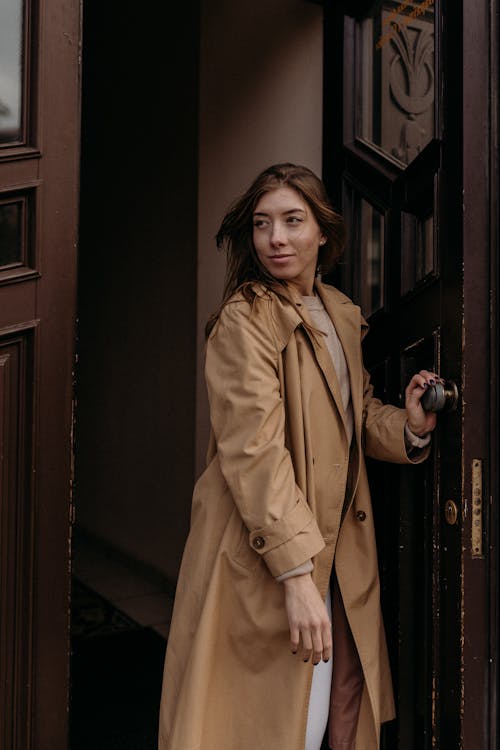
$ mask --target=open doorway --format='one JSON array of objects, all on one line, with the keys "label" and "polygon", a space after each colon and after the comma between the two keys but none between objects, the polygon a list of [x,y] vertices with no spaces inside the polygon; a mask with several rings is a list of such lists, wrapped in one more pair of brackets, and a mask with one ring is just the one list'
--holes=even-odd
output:
[{"label": "open doorway", "polygon": [[76,518],[73,539],[72,617],[71,748],[156,748],[157,717],[165,646],[179,559],[187,531],[193,475],[195,360],[198,21],[196,4],[156,7],[153,18],[131,2],[104,5],[88,0],[83,7],[83,57],[82,138],[78,329],[76,383],[75,482]]},{"label": "open doorway", "polygon": [[[216,253],[214,234],[227,205],[258,171],[274,162],[292,160],[321,172],[323,8],[306,0],[274,0],[266,5],[266,25],[254,3],[223,0],[155,11],[155,16],[140,17],[130,1],[121,5],[119,15],[88,0],[84,3],[82,161],[76,427],[76,520],[74,531],[72,707],[72,750],[103,747],[155,747],[163,656],[178,569],[188,529],[193,483],[203,467],[210,428],[203,377],[204,323],[220,300],[225,259]],[[134,659],[130,644],[142,641],[140,662]]]}]

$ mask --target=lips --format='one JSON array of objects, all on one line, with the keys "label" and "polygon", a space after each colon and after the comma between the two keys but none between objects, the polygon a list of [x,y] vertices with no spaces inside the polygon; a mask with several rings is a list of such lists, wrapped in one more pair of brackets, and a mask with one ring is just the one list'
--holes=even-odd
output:
[{"label": "lips", "polygon": [[286,262],[288,259],[293,257],[293,255],[291,254],[279,254],[277,255],[269,256],[269,259],[271,262],[280,263]]}]

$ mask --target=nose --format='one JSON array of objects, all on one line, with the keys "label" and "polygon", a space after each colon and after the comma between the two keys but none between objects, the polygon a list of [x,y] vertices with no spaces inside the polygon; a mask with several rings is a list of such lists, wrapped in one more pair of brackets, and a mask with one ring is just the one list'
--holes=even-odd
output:
[{"label": "nose", "polygon": [[273,248],[277,248],[281,247],[286,244],[286,234],[280,222],[274,222],[272,228],[270,240],[271,244]]}]

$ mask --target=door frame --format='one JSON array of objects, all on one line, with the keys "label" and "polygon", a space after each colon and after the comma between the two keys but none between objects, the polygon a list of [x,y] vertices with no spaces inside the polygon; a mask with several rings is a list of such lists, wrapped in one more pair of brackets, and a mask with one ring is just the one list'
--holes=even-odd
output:
[{"label": "door frame", "polygon": [[[461,609],[463,644],[461,657],[463,673],[461,710],[462,716],[461,738],[463,748],[478,747],[497,748],[498,730],[496,710],[498,683],[498,502],[498,306],[496,297],[498,286],[498,30],[498,3],[494,0],[476,0],[462,4],[463,53],[462,62],[462,165],[463,210],[462,217],[463,276],[463,423],[462,446],[463,477],[462,490],[462,550]],[[482,463],[482,554],[474,553],[472,538],[476,512],[472,483],[473,463],[478,458]]]},{"label": "door frame", "polygon": [[0,344],[6,347],[2,363],[5,374],[0,433],[8,448],[0,458],[0,468],[7,481],[2,490],[2,574],[0,586],[2,614],[1,643],[2,656],[0,694],[0,745],[17,750],[49,750],[68,747],[70,584],[70,559],[72,504],[73,379],[75,347],[80,128],[80,83],[81,3],[76,0],[25,0],[23,6],[23,119],[20,139],[0,147],[0,195],[23,204],[21,239],[23,263],[12,264],[0,272]]}]

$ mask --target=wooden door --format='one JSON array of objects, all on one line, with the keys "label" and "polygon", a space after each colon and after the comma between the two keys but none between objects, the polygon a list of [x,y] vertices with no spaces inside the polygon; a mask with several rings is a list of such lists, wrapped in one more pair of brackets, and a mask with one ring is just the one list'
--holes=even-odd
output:
[{"label": "wooden door", "polygon": [[71,496],[72,379],[75,333],[75,308],[79,138],[79,3],[65,0],[2,0],[0,11],[0,613],[0,748],[50,750],[67,747],[70,504]]},{"label": "wooden door", "polygon": [[325,150],[324,173],[335,204],[342,207],[350,234],[346,253],[333,279],[360,304],[372,330],[365,341],[365,360],[380,398],[402,406],[406,382],[421,368],[432,369],[459,385],[458,408],[440,414],[430,460],[419,467],[389,467],[371,462],[369,468],[376,520],[383,607],[395,687],[398,718],[383,728],[382,745],[387,750],[426,750],[431,748],[477,750],[496,747],[495,711],[496,681],[496,512],[488,501],[496,486],[497,405],[495,372],[496,315],[491,292],[494,288],[496,171],[490,157],[495,145],[496,74],[493,7],[483,0],[466,4],[423,0],[409,2],[383,1],[326,4]]}]

